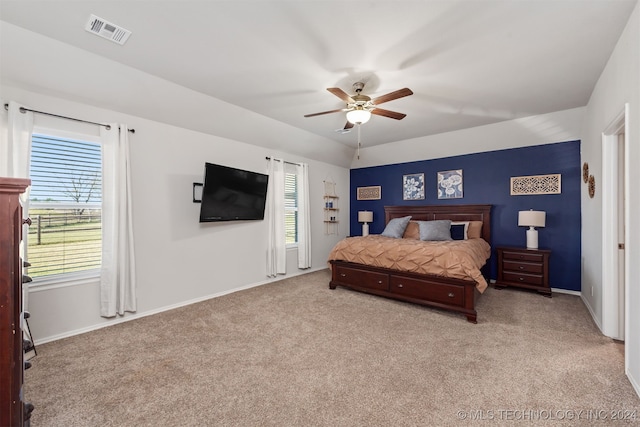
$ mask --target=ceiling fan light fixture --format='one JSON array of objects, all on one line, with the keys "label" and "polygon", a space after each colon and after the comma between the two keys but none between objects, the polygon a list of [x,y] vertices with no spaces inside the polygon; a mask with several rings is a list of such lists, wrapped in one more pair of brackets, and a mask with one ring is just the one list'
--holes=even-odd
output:
[{"label": "ceiling fan light fixture", "polygon": [[371,116],[371,112],[361,108],[359,109],[355,109],[347,112],[346,117],[349,122],[355,124],[363,124],[369,121]]}]

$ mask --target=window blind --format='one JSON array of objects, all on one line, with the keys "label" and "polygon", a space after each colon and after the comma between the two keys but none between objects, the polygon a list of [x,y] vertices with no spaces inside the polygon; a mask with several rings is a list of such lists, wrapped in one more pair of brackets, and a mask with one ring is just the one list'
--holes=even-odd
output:
[{"label": "window blind", "polygon": [[28,274],[35,279],[40,277],[98,269],[101,264],[101,195],[102,157],[100,144],[45,135],[33,134],[32,141],[30,176],[32,183],[30,197],[29,215],[32,221],[27,238],[27,258],[30,264]]},{"label": "window blind", "polygon": [[297,226],[298,216],[298,206],[297,183],[297,175],[293,173],[285,173],[285,240],[286,244],[293,244],[298,242]]}]

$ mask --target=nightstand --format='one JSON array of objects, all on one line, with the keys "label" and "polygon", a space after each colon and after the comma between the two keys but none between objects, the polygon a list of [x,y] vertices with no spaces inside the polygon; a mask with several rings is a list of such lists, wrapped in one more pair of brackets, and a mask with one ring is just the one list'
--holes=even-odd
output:
[{"label": "nightstand", "polygon": [[544,249],[532,249],[509,247],[497,247],[498,263],[498,277],[495,284],[495,288],[515,287],[535,290],[540,293],[548,297],[552,296],[549,280],[549,259],[551,251]]}]

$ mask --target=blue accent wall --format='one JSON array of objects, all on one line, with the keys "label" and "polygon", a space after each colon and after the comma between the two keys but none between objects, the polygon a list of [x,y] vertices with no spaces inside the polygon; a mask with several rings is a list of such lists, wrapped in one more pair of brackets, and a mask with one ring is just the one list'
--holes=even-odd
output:
[{"label": "blue accent wall", "polygon": [[[499,246],[526,247],[526,228],[517,226],[518,211],[531,209],[546,211],[546,226],[539,229],[539,248],[551,249],[550,266],[550,285],[555,288],[577,291],[581,290],[581,205],[580,186],[582,182],[582,172],[580,162],[580,140],[480,153],[437,159],[356,169],[350,170],[350,225],[351,235],[361,235],[362,226],[357,220],[357,211],[370,209],[374,214],[374,220],[370,227],[370,234],[380,234],[384,229],[384,206],[391,205],[485,204],[492,204],[492,256],[489,261],[492,280],[497,277],[497,264],[495,248]],[[561,194],[510,196],[510,177],[520,176],[554,174],[561,174]],[[437,196],[437,172],[463,169],[463,198],[439,200]],[[403,201],[402,179],[404,174],[425,173],[425,200]],[[381,186],[381,200],[359,201],[356,196],[357,187]]]}]

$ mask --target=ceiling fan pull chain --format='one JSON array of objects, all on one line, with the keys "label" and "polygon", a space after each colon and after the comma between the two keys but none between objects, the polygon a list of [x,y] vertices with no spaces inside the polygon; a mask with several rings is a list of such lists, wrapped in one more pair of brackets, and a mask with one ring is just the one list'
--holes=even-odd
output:
[{"label": "ceiling fan pull chain", "polygon": [[360,157],[359,153],[360,151],[361,141],[360,132],[360,128],[361,124],[359,122],[357,125],[358,136],[357,147],[357,158],[359,161]]}]

